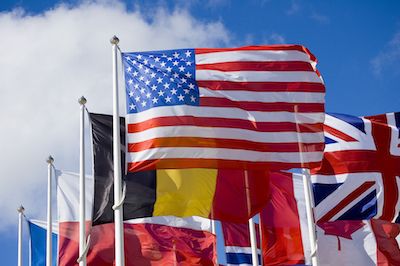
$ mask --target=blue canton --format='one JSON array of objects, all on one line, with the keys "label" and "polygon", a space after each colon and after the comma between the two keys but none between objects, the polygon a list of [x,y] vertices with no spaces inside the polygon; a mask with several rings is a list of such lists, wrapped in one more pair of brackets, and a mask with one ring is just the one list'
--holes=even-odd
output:
[{"label": "blue canton", "polygon": [[125,81],[127,97],[127,113],[136,113],[147,110],[154,107],[164,106],[187,105],[199,106],[199,89],[195,80],[195,54],[193,49],[181,49],[179,50],[172,50],[145,52],[123,53],[122,58],[125,76]]}]

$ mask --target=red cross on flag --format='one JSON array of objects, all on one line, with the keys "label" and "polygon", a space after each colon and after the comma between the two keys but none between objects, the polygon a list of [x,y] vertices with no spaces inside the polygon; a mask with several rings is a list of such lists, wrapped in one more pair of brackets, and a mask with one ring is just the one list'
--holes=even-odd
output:
[{"label": "red cross on flag", "polygon": [[400,209],[399,191],[400,187],[400,140],[399,136],[400,120],[400,113],[389,113],[381,115],[362,117],[338,114],[327,114],[325,122],[324,131],[326,146],[321,167],[312,171],[312,178],[315,202],[315,208],[316,220],[320,222],[339,220],[358,220],[375,218],[400,223],[399,213]]}]

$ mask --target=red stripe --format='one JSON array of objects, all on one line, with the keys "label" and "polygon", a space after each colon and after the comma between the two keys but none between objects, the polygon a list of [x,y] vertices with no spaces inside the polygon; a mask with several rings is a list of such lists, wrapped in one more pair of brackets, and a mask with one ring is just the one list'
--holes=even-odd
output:
[{"label": "red stripe", "polygon": [[306,62],[296,61],[287,61],[279,62],[281,61],[267,62],[251,62],[242,61],[238,62],[229,62],[209,64],[196,64],[196,70],[208,70],[231,71],[307,71],[314,72],[314,70],[310,63]]},{"label": "red stripe", "polygon": [[195,51],[196,54],[200,54],[211,53],[219,52],[240,51],[257,51],[268,50],[272,51],[279,50],[289,51],[291,50],[303,52],[309,56],[312,61],[316,61],[316,57],[305,47],[300,45],[269,45],[267,46],[249,46],[233,48],[196,48]]},{"label": "red stripe", "polygon": [[237,169],[260,170],[286,170],[294,168],[314,168],[318,166],[320,162],[312,162],[301,164],[300,162],[296,163],[270,162],[257,162],[241,160],[208,159],[184,159],[180,158],[178,159],[167,159],[149,160],[137,162],[128,162],[128,172],[137,172],[158,169],[173,169],[196,168],[225,169]]},{"label": "red stripe", "polygon": [[324,153],[324,157],[322,163],[318,169],[313,169],[312,174],[330,175],[337,174],[353,173],[370,172],[381,172],[381,167],[378,162],[376,151],[360,150],[353,150],[349,151],[344,151],[328,152]]},{"label": "red stripe", "polygon": [[234,101],[227,98],[211,97],[200,97],[200,106],[215,107],[228,107],[237,108],[248,111],[255,111],[276,112],[280,112],[284,111],[289,112],[294,112],[296,105],[298,108],[297,112],[324,112],[324,103],[288,103],[282,102],[278,103],[274,102],[273,103],[242,101]]},{"label": "red stripe", "polygon": [[373,181],[367,181],[360,186],[352,192],[335,206],[335,207],[318,220],[318,222],[327,222],[340,211],[345,207],[347,206],[358,197],[363,193],[373,186],[376,183]]},{"label": "red stripe", "polygon": [[325,92],[325,86],[321,83],[299,82],[243,82],[221,81],[200,81],[196,81],[199,87],[207,88],[211,90],[231,90],[248,91],[271,92],[321,92],[321,93]]},{"label": "red stripe", "polygon": [[324,126],[324,131],[343,140],[346,141],[357,141],[357,140],[341,131],[338,130],[329,126],[325,125]]},{"label": "red stripe", "polygon": [[[264,152],[299,152],[299,143],[262,143],[244,140],[228,139],[203,138],[189,137],[173,137],[169,138],[158,138],[136,143],[128,143],[128,152],[135,152],[142,151],[147,149],[165,147],[194,147],[217,148],[237,149]],[[302,143],[301,146],[302,151],[313,152],[317,151],[322,152],[324,148],[324,143]]]},{"label": "red stripe", "polygon": [[[147,120],[146,121],[134,124],[128,124],[127,129],[127,133],[134,133],[143,131],[152,128],[166,126],[187,126],[210,127],[214,127],[235,128],[251,130],[259,132],[297,132],[296,123],[286,122],[254,122],[247,120],[237,119],[217,118],[185,116],[175,116],[171,117],[160,117]],[[299,131],[303,133],[313,133],[322,132],[323,123],[318,123],[316,124],[299,124]]]}]

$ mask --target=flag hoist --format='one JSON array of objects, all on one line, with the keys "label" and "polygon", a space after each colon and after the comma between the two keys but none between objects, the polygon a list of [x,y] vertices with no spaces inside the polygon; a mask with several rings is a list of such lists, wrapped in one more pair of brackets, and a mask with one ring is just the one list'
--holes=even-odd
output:
[{"label": "flag hoist", "polygon": [[18,226],[18,266],[22,266],[22,221],[24,214],[24,210],[25,210],[23,206],[21,205],[17,210],[19,215]]},{"label": "flag hoist", "polygon": [[46,243],[46,266],[52,266],[52,207],[51,203],[52,199],[52,173],[54,158],[50,155],[46,161],[48,165],[48,173],[47,194],[47,222]]},{"label": "flag hoist", "polygon": [[122,188],[121,169],[120,136],[120,123],[119,110],[118,87],[117,62],[117,54],[119,39],[115,36],[113,36],[110,41],[112,45],[112,55],[113,77],[113,151],[114,173],[114,205],[113,207],[114,211],[115,233],[115,266],[125,266],[124,257],[124,247],[123,214],[123,205]]}]

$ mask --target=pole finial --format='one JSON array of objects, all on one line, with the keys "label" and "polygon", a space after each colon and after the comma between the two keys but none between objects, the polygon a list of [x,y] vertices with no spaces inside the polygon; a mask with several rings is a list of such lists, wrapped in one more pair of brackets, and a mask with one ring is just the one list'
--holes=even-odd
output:
[{"label": "pole finial", "polygon": [[17,209],[17,210],[19,213],[23,213],[25,209],[24,208],[21,204]]},{"label": "pole finial", "polygon": [[87,103],[87,99],[83,96],[81,96],[78,100],[79,104],[81,105],[85,105]]},{"label": "pole finial", "polygon": [[48,158],[46,161],[48,164],[52,164],[54,161],[54,159],[50,154]]},{"label": "pole finial", "polygon": [[118,37],[115,35],[111,38],[111,41],[110,39],[111,44],[116,45],[118,45],[119,41]]}]

